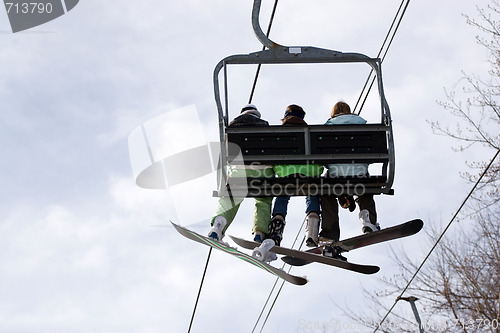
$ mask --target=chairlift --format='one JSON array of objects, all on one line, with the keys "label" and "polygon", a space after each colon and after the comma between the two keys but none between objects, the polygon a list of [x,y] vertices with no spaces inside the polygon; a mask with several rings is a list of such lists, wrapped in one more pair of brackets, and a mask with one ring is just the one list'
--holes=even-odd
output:
[{"label": "chairlift", "polygon": [[[380,58],[371,58],[361,53],[347,53],[308,46],[282,46],[269,39],[263,32],[260,26],[259,19],[261,0],[254,0],[252,14],[252,26],[257,38],[267,49],[247,54],[231,55],[221,60],[215,67],[213,77],[215,98],[218,112],[220,143],[220,156],[218,174],[218,190],[213,192],[215,196],[224,196],[239,197],[329,195],[393,194],[394,169],[395,165],[394,143],[390,110],[384,94]],[[268,127],[228,128],[229,120],[227,79],[227,68],[231,65],[278,64],[344,64],[346,63],[366,63],[372,68],[375,75],[379,94],[381,114],[380,122],[361,125],[309,125],[301,127],[274,125]],[[380,165],[379,173],[362,177],[333,177],[251,178],[231,178],[227,176],[230,166],[239,165],[316,164],[327,165],[333,163],[364,163]],[[224,97],[225,105],[222,104],[219,78],[223,70]]]}]

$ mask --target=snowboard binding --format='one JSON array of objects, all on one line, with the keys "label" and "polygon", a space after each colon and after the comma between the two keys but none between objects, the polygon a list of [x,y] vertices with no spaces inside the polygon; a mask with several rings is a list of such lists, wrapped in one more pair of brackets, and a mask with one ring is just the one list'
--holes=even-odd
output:
[{"label": "snowboard binding", "polygon": [[260,246],[255,248],[252,253],[252,257],[253,257],[258,260],[268,263],[272,261],[277,260],[277,257],[276,253],[270,251],[270,250],[275,244],[275,242],[271,239],[267,239],[262,242]]}]

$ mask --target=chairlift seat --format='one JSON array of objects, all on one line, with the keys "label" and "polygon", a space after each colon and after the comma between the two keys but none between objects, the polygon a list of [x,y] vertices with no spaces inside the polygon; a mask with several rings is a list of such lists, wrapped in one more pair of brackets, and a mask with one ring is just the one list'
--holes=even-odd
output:
[{"label": "chairlift seat", "polygon": [[305,164],[340,164],[363,163],[370,164],[377,163],[381,165],[381,173],[376,175],[331,177],[306,177],[299,175],[293,177],[277,178],[229,178],[224,191],[216,195],[230,195],[238,197],[254,197],[287,195],[292,196],[315,195],[338,195],[346,193],[359,195],[365,193],[381,194],[380,193],[392,194],[388,182],[388,168],[390,164],[390,158],[387,138],[390,127],[378,124],[368,124],[364,125],[311,125],[298,127],[272,126],[259,128],[251,127],[226,128],[227,161],[231,166],[254,165]]},{"label": "chairlift seat", "polygon": [[[315,195],[329,192],[334,188],[342,188],[343,193],[353,193],[353,186],[364,187],[367,193],[380,194],[392,194],[395,167],[394,146],[390,110],[384,93],[380,58],[372,58],[360,53],[347,53],[308,46],[285,46],[272,41],[261,29],[259,21],[261,0],[254,0],[252,15],[252,26],[257,38],[264,46],[263,50],[247,54],[237,54],[226,57],[217,64],[213,72],[214,92],[219,121],[220,154],[217,191],[213,194],[219,196],[228,195],[240,197],[255,196],[262,196],[263,190],[271,186],[292,189],[287,195]],[[350,125],[312,125],[301,127],[274,126],[259,128],[228,128],[229,118],[227,68],[233,65],[294,64],[344,64],[346,63],[365,63],[370,66],[375,76],[380,101],[381,119],[380,124]],[[353,179],[348,177],[328,178],[317,177],[297,180],[288,178],[254,179],[240,179],[228,177],[228,168],[235,165],[239,166],[257,164],[269,165],[284,164],[308,164],[338,164],[361,163],[382,165],[380,174]],[[224,100],[221,96],[219,76],[222,70],[223,76]],[[280,194],[273,193],[265,196],[275,196]],[[320,193],[312,194],[319,188]]]}]

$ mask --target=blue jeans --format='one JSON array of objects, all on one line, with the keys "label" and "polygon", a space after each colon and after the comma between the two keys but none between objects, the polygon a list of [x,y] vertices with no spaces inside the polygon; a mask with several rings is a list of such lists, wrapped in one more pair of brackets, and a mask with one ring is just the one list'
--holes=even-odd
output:
[{"label": "blue jeans", "polygon": [[[288,205],[290,198],[289,196],[280,196],[275,198],[274,207],[273,206],[272,216],[279,214],[286,218]],[[306,209],[305,213],[307,214],[312,211],[314,211],[320,214],[320,196],[306,196]]]}]

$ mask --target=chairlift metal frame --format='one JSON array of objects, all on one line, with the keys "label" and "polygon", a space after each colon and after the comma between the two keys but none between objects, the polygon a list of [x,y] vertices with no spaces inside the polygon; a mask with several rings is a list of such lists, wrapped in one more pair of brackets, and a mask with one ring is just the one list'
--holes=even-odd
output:
[{"label": "chairlift metal frame", "polygon": [[[336,188],[335,194],[346,193],[359,195],[359,191],[354,189],[357,184],[363,184],[364,193],[381,194],[393,194],[392,186],[394,181],[395,165],[394,143],[390,110],[384,92],[380,58],[372,58],[360,53],[348,53],[308,46],[283,46],[269,39],[260,27],[259,19],[261,4],[261,0],[254,0],[252,14],[252,26],[257,38],[267,49],[253,53],[232,55],[221,60],[216,66],[213,74],[214,92],[218,113],[221,148],[218,175],[218,190],[213,194],[217,196],[231,195],[235,197],[268,196],[283,195],[274,191],[270,194],[266,191],[277,184],[286,185],[295,184],[295,186],[289,186],[286,195],[308,195],[314,190],[316,194],[332,194],[332,188]],[[227,69],[229,65],[264,64],[330,64],[333,63],[367,63],[375,73],[380,100],[381,114],[380,123],[363,125],[310,125],[303,127],[272,126],[260,128],[228,128],[229,120],[227,80]],[[234,179],[228,184],[227,170],[230,165],[259,163],[268,164],[297,164],[318,163],[322,164],[333,163],[356,163],[372,161],[382,163],[382,177],[367,179],[328,179],[322,178],[294,180],[275,179],[262,182],[252,181],[253,185],[243,179]],[[382,133],[385,137],[385,152],[372,153],[353,151],[348,154],[337,153],[333,150],[322,154],[314,153],[315,147],[311,145],[311,135],[318,132],[327,133],[352,134],[351,139],[356,141],[359,136],[368,133]],[[231,138],[243,135],[254,136],[271,136],[296,135],[303,135],[303,147],[301,154],[278,153],[273,155],[259,154],[250,154],[243,149],[240,154],[229,154]],[[224,107],[221,98],[219,77],[223,70],[224,86]]]}]

